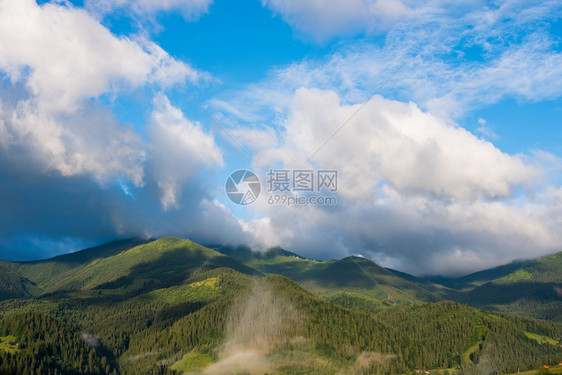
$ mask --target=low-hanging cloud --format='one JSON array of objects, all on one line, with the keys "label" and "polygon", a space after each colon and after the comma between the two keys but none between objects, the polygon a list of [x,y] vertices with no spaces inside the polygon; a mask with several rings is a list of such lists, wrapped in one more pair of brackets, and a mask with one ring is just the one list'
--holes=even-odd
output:
[{"label": "low-hanging cloud", "polygon": [[[407,22],[394,22],[382,40],[345,44],[326,57],[308,59],[273,70],[268,78],[214,100],[214,105],[235,123],[243,124],[233,132],[254,154],[254,169],[263,172],[274,167],[339,169],[338,205],[330,207],[294,207],[272,206],[261,200],[253,208],[262,216],[243,226],[260,243],[281,245],[301,254],[324,259],[360,253],[385,265],[417,274],[461,274],[524,258],[535,258],[558,250],[562,239],[557,228],[561,224],[562,210],[559,197],[560,160],[547,152],[529,149],[523,154],[509,154],[493,143],[502,136],[484,128],[482,120],[473,133],[461,125],[467,113],[511,97],[523,103],[561,98],[562,94],[560,70],[562,55],[556,46],[557,36],[548,21],[562,14],[559,2],[532,4],[505,1],[487,9],[468,2],[456,3],[453,10],[444,2],[419,3],[410,15]],[[303,22],[309,2],[274,1],[266,4],[295,29],[321,39],[346,34],[337,28],[351,19],[352,9],[340,12],[332,27]],[[372,93],[379,90],[384,96],[376,96],[364,107],[316,154],[324,141],[357,110]],[[353,32],[370,32],[360,21]],[[246,108],[242,115],[228,108]],[[393,101],[384,98],[406,98]],[[328,13],[338,7],[323,10]]]},{"label": "low-hanging cloud", "polygon": [[[1,237],[0,259],[35,259],[74,250],[120,237],[151,237],[178,235],[209,243],[227,241],[240,225],[235,217],[208,192],[214,190],[206,179],[199,178],[203,172],[222,166],[222,155],[211,134],[172,105],[164,92],[172,83],[159,64],[180,83],[188,81],[194,84],[208,75],[173,58],[163,49],[145,36],[129,37],[117,36],[84,10],[65,3],[48,3],[40,5],[31,0],[0,1],[0,160]],[[139,131],[144,124],[124,124],[112,111],[107,99],[139,89],[157,93],[147,104],[151,117],[144,128],[145,134]]]},{"label": "low-hanging cloud", "polygon": [[[354,112],[358,105],[343,105],[335,92],[312,89],[300,89],[295,92],[293,104],[273,149],[247,144],[257,153],[254,161],[256,170],[265,171],[277,162],[287,169],[313,168],[338,169],[338,205],[334,207],[286,207],[269,205],[265,199],[258,202],[256,208],[266,212],[267,220],[261,219],[250,222],[245,228],[260,240],[270,245],[279,244],[302,254],[327,259],[361,253],[384,264],[417,274],[435,273],[460,274],[503,263],[508,259],[528,258],[554,251],[560,238],[552,221],[562,213],[559,205],[553,205],[554,192],[527,195],[526,191],[533,191],[544,172],[539,164],[524,156],[506,154],[490,143],[455,125],[451,125],[411,104],[376,97],[355,116],[350,124],[344,128],[316,154],[312,163],[306,158],[315,152],[325,138]],[[254,128],[245,140],[260,139]]]}]

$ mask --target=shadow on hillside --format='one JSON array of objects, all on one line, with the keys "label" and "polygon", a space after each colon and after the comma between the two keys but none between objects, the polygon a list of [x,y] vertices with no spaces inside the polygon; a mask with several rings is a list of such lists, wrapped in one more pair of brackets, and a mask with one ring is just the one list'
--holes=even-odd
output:
[{"label": "shadow on hillside", "polygon": [[522,282],[511,284],[487,283],[466,293],[458,294],[454,296],[457,301],[477,307],[491,305],[509,304],[524,298],[531,298],[535,300],[548,301],[562,301],[562,297],[556,292],[555,287],[560,287],[560,284],[554,283]]},{"label": "shadow on hillside", "polygon": [[76,265],[88,263],[96,259],[108,257],[130,249],[136,246],[144,244],[152,241],[152,239],[147,240],[136,238],[131,239],[117,240],[97,246],[77,251],[56,256],[52,258],[30,261],[23,261],[18,263],[25,264],[60,263]]},{"label": "shadow on hillside", "polygon": [[154,290],[180,284],[186,280],[199,274],[210,270],[223,267],[230,268],[247,275],[261,275],[259,272],[229,257],[221,255],[210,255],[207,251],[181,248],[167,251],[154,261],[141,263],[133,267],[128,274],[122,276],[114,280],[97,285],[94,290],[109,290],[122,289],[133,294],[145,293]]}]

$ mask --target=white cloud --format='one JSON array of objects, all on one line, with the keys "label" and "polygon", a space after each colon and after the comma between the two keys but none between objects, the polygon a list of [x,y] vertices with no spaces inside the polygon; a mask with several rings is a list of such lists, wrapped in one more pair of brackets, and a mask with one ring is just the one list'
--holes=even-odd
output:
[{"label": "white cloud", "polygon": [[[562,56],[557,45],[557,38],[548,27],[549,20],[562,14],[561,3],[550,1],[536,3],[505,1],[494,6],[471,2],[447,3],[433,0],[415,11],[406,23],[393,23],[383,41],[364,40],[339,46],[332,54],[322,58],[311,58],[271,71],[269,77],[238,92],[229,92],[214,102],[232,124],[238,123],[237,138],[255,153],[254,168],[261,171],[280,165],[290,168],[335,168],[339,170],[338,206],[334,207],[286,207],[257,202],[253,208],[268,219],[253,220],[244,227],[260,241],[270,245],[279,244],[306,255],[324,258],[342,257],[342,249],[333,242],[336,237],[352,253],[368,254],[372,258],[414,273],[462,273],[520,258],[537,257],[556,250],[562,239],[555,224],[562,220],[562,209],[548,185],[559,186],[560,162],[555,156],[529,149],[526,155],[509,155],[479,135],[493,142],[496,136],[483,121],[474,135],[455,123],[468,113],[510,97],[523,102],[562,98]],[[308,15],[302,10],[314,2],[293,3],[280,1],[267,3],[296,29],[323,38],[339,34],[338,23],[331,29],[310,21],[310,30],[298,29]],[[376,95],[310,162],[306,159],[384,82],[404,63],[404,67],[379,91],[385,97],[401,98],[396,102]],[[358,32],[369,32],[357,21]],[[340,12],[343,19],[348,18],[348,10]],[[245,108],[244,114],[230,108]],[[328,237],[322,227],[334,236]]]},{"label": "white cloud", "polygon": [[151,159],[153,172],[157,181],[161,202],[164,209],[177,208],[182,186],[190,179],[199,173],[202,167],[215,167],[224,165],[221,152],[213,138],[202,130],[199,124],[187,120],[179,109],[172,106],[166,96],[159,94],[154,98],[154,108],[151,118],[151,124],[149,130]]},{"label": "white cloud", "polygon": [[[470,2],[458,2],[453,6],[446,2],[434,1],[425,3],[408,22],[394,24],[385,35],[384,39],[355,41],[339,45],[332,54],[322,58],[310,58],[273,71],[270,77],[249,89],[244,100],[237,108],[256,108],[261,105],[282,112],[286,106],[286,99],[299,87],[336,90],[347,102],[363,101],[404,64],[402,68],[382,89],[381,94],[413,100],[421,107],[445,119],[458,119],[471,110],[495,103],[507,97],[513,97],[523,101],[534,101],[559,98],[562,94],[562,54],[557,46],[558,38],[549,27],[549,19],[562,16],[562,7],[559,2],[549,1],[531,4],[515,1],[505,1],[493,6]],[[338,7],[325,6],[327,13]],[[306,1],[299,5],[290,5],[297,8],[310,3]],[[268,6],[273,7],[276,2],[269,2]],[[345,12],[341,12],[341,17],[345,18]],[[313,2],[319,6],[321,2]]]},{"label": "white cloud", "polygon": [[[509,197],[516,186],[529,183],[541,173],[536,168],[526,165],[520,157],[507,155],[488,142],[482,140],[460,127],[449,125],[438,118],[422,111],[414,104],[388,100],[376,95],[341,131],[316,154],[314,160],[321,167],[341,170],[341,194],[347,197],[367,198],[372,195],[374,187],[383,181],[405,194],[413,193],[430,194],[444,198],[464,199]],[[298,89],[295,94],[293,108],[284,125],[283,142],[279,148],[262,148],[262,143],[248,145],[256,150],[263,150],[257,157],[262,165],[282,161],[289,167],[306,166],[306,159],[313,154],[332,133],[358,109],[359,105],[342,105],[337,94],[331,91],[322,91],[314,89]],[[252,129],[244,140],[260,140]],[[266,130],[263,136],[272,137],[272,132]]]},{"label": "white cloud", "polygon": [[[388,186],[384,186],[385,197],[371,200],[345,200],[340,197],[335,208],[267,206],[262,202],[264,210],[270,218],[266,221],[252,222],[245,226],[254,236],[256,241],[272,245],[279,245],[306,256],[322,259],[340,258],[344,256],[362,254],[384,265],[417,275],[432,274],[459,275],[506,263],[512,260],[534,258],[557,251],[562,237],[557,229],[562,221],[562,205],[554,205],[551,197],[545,197],[523,204],[518,200],[500,201],[469,201],[452,203],[429,197],[400,194]],[[550,193],[561,195],[559,191]]]},{"label": "white cloud", "polygon": [[121,125],[107,109],[100,106],[90,105],[84,106],[80,112],[62,116],[55,116],[39,111],[30,100],[20,100],[15,108],[9,108],[0,101],[0,107],[4,107],[0,114],[0,145],[11,158],[18,159],[18,163],[35,165],[37,170],[43,169],[47,172],[57,171],[64,176],[87,174],[102,182],[110,178],[119,177],[128,179],[137,185],[142,185],[144,174],[143,165],[146,155],[139,134],[130,126]]},{"label": "white cloud", "polygon": [[91,100],[104,95],[112,96],[148,85],[167,86],[174,84],[157,65],[161,65],[175,80],[195,82],[206,75],[175,59],[153,42],[144,37],[136,37],[134,41],[125,37],[117,37],[83,10],[67,5],[49,3],[39,6],[32,0],[11,1],[3,0],[0,5],[0,70],[9,77],[11,84],[4,81],[0,105],[2,109],[0,131],[0,144],[11,154],[25,153],[22,157],[36,165],[40,165],[48,172],[56,171],[65,176],[88,173],[100,182],[117,177],[128,179],[136,185],[143,184],[146,148],[137,132],[129,125],[119,124],[108,109]]},{"label": "white cloud", "polygon": [[108,14],[120,8],[130,10],[135,14],[142,17],[152,16],[161,12],[180,12],[186,20],[195,20],[204,14],[208,13],[209,8],[214,0],[86,0],[85,4],[86,8],[95,13],[102,14]]},{"label": "white cloud", "polygon": [[284,20],[296,29],[304,33],[309,34],[319,40],[339,35],[351,35],[359,32],[370,32],[383,29],[395,22],[411,16],[412,10],[400,0],[261,0],[262,4],[281,16]]},{"label": "white cloud", "polygon": [[[555,226],[549,223],[560,221],[562,209],[549,209],[546,198],[533,198],[532,193],[520,199],[520,187],[532,189],[542,173],[538,158],[506,154],[492,144],[455,125],[451,125],[410,103],[395,101],[376,96],[314,158],[314,167],[338,170],[338,205],[334,207],[288,207],[268,204],[264,197],[252,207],[267,218],[253,220],[245,226],[259,244],[281,245],[306,256],[332,258],[361,253],[416,274],[436,272],[450,274],[474,271],[486,265],[496,265],[512,259],[539,256],[554,250],[561,239]],[[254,168],[261,172],[280,164],[285,168],[313,168],[307,159],[360,105],[345,105],[334,91],[302,88],[296,91],[286,119],[280,122],[276,133],[268,128],[236,131],[239,136],[255,153]]]},{"label": "white cloud", "polygon": [[[0,236],[7,245],[0,249],[1,254],[12,253],[12,258],[40,256],[46,242],[58,244],[67,237],[86,244],[120,236],[152,236],[179,235],[207,242],[228,240],[229,234],[240,228],[238,221],[211,196],[206,181],[195,178],[204,168],[222,166],[222,156],[211,135],[204,132],[199,124],[191,122],[161,94],[145,105],[152,114],[146,136],[138,131],[144,125],[121,123],[105,103],[135,91],[135,100],[143,101],[153,89],[160,90],[173,85],[173,81],[157,65],[161,65],[176,81],[195,83],[209,76],[174,58],[145,36],[116,37],[88,13],[67,3],[48,3],[40,6],[31,0],[12,1],[0,0],[0,131],[0,170],[2,206]],[[20,252],[19,248],[33,249],[27,254]],[[41,243],[33,243],[32,238],[42,238]]]},{"label": "white cloud", "polygon": [[191,67],[173,60],[170,56],[153,43],[143,39],[137,42],[124,37],[117,37],[83,10],[69,6],[49,3],[39,6],[32,0],[11,1],[3,0],[0,4],[0,69],[8,74],[13,83],[23,80],[37,101],[38,108],[42,111],[62,111],[73,110],[82,99],[96,97],[106,92],[138,87],[152,81],[164,84],[170,84],[169,78],[164,76],[152,58],[171,70],[176,80],[182,81],[186,79],[197,80],[198,74]]}]

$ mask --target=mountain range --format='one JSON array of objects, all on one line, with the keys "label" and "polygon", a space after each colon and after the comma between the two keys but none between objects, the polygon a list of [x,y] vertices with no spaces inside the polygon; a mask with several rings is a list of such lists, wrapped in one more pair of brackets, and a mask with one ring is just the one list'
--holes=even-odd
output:
[{"label": "mountain range", "polygon": [[0,261],[0,369],[0,374],[60,374],[64,373],[135,374],[188,373],[199,374],[339,374],[406,373],[422,369],[435,373],[492,374],[513,373],[562,362],[562,252],[535,260],[517,262],[454,279],[417,277],[382,267],[367,259],[356,257],[327,261],[308,259],[280,248],[274,248],[262,253],[253,252],[247,247],[216,247],[212,249],[184,239],[169,237],[148,241],[134,239],[118,241],[45,260],[26,262]]}]

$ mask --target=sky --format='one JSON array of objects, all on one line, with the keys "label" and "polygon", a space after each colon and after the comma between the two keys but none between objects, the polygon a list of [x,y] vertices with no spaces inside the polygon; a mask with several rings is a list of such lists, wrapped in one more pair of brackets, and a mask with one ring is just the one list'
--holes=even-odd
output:
[{"label": "sky", "polygon": [[[259,251],[275,245],[315,259],[333,259],[353,255],[367,257],[382,265],[418,275],[460,275],[521,259],[535,258],[562,250],[562,5],[559,1],[265,0],[98,0],[67,1],[0,0],[0,258],[14,260],[42,259],[120,238],[178,236],[210,245],[248,245]],[[273,171],[320,171],[337,171],[337,188],[307,193],[289,191],[284,198],[303,196],[308,204],[280,204],[270,184]],[[240,169],[252,170],[261,180],[261,195],[250,205],[236,205],[224,191],[229,174]],[[334,197],[336,204],[311,203],[313,197]]]}]

